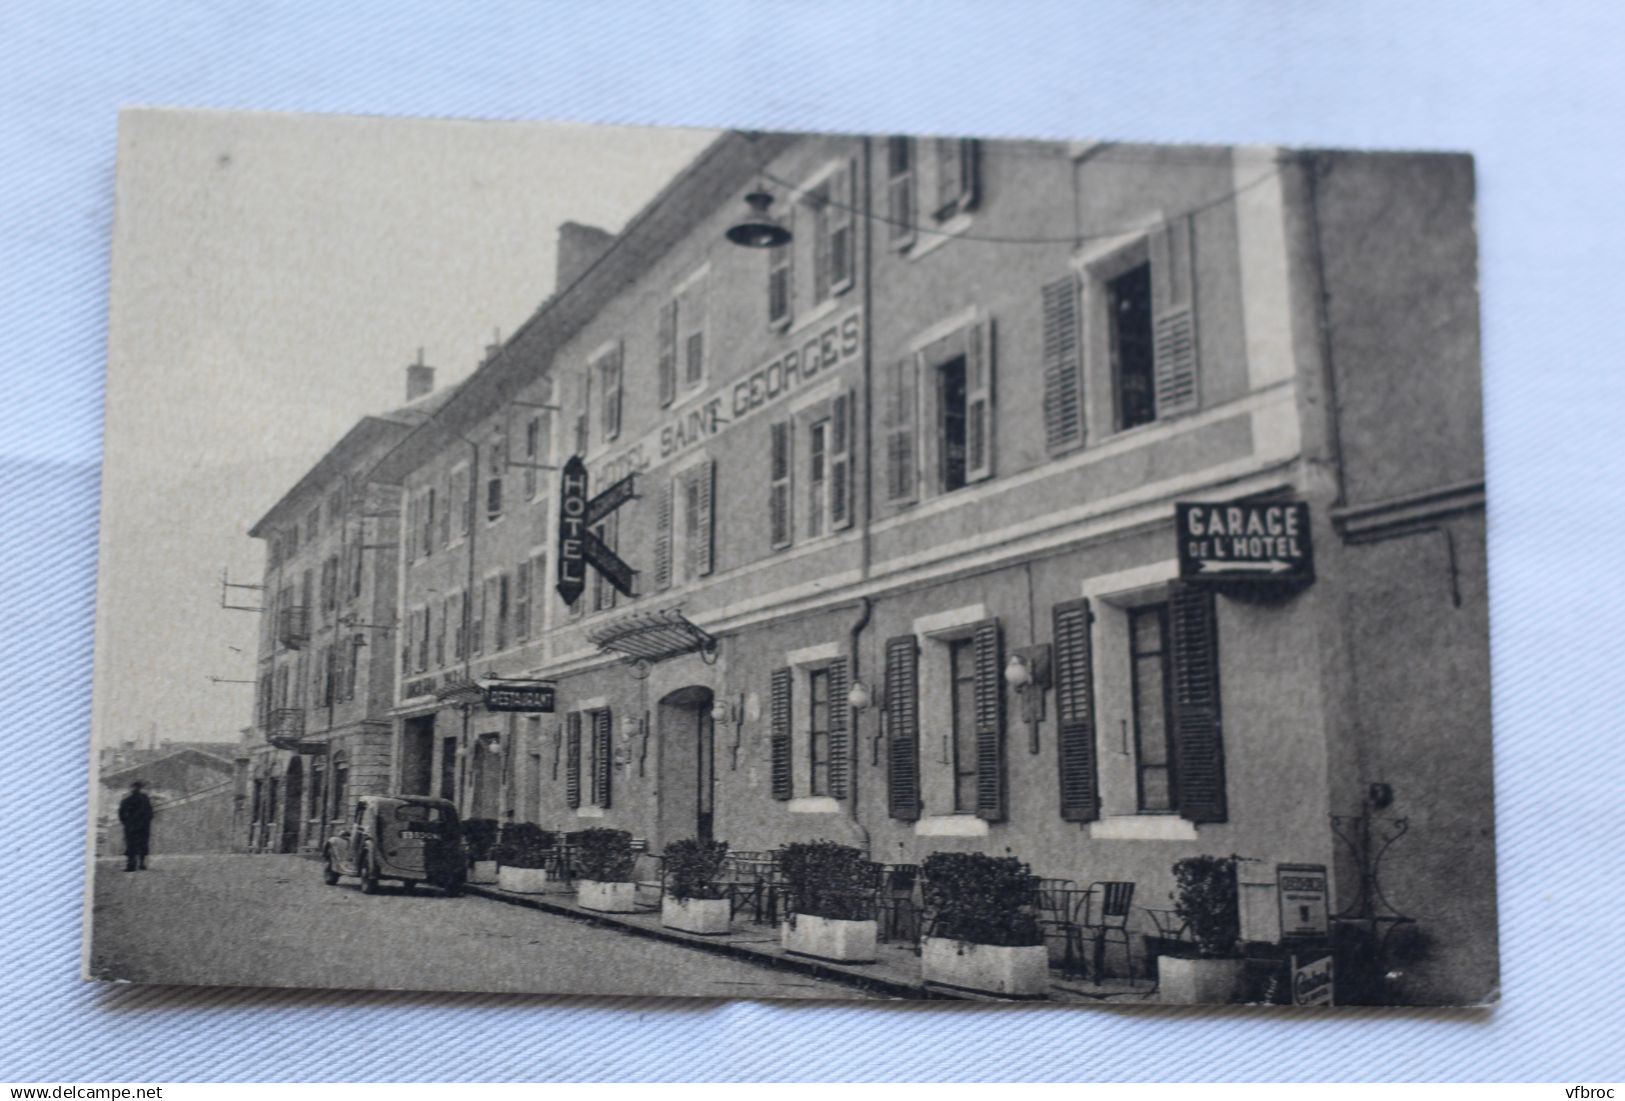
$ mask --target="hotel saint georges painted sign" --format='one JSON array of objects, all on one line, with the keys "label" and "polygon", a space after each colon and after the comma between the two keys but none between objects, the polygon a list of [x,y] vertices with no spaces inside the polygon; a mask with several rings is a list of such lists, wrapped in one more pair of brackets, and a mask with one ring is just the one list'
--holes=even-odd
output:
[{"label": "hotel saint georges painted sign", "polygon": [[628,474],[595,497],[588,499],[588,472],[582,457],[575,455],[564,465],[561,478],[557,591],[567,604],[575,604],[584,589],[586,567],[590,565],[622,593],[629,596],[633,594],[636,572],[605,545],[590,529],[635,496],[635,474]]},{"label": "hotel saint georges painted sign", "polygon": [[1314,580],[1308,504],[1300,502],[1254,502],[1246,503],[1177,503],[1175,509],[1181,579],[1216,584],[1252,583],[1303,584]]},{"label": "hotel saint georges painted sign", "polygon": [[643,436],[606,459],[595,459],[593,477],[600,482],[613,481],[628,474],[647,471],[682,456],[750,416],[812,386],[858,358],[862,345],[863,313],[856,309],[786,336],[788,347],[771,359],[740,376],[688,400]]}]

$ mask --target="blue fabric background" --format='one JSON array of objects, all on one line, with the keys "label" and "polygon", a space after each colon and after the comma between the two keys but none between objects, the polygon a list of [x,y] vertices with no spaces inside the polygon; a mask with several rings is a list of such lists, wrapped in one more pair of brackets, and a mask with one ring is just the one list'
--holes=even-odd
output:
[{"label": "blue fabric background", "polygon": [[[1617,68],[1625,11],[1608,3],[1094,3],[493,3],[166,3],[12,0],[0,9],[0,706],[5,753],[1,801],[0,1080],[128,1080],[1379,1078],[1618,1080],[1625,1077],[1621,905],[1620,545],[1625,542],[1625,391],[1617,342],[1606,336],[1621,304],[1622,83]],[[1495,1012],[1282,1012],[808,1005],[118,988],[78,980],[95,539],[116,107],[128,104],[742,126],[1468,149],[1479,156],[1489,464],[1504,1002]]]}]

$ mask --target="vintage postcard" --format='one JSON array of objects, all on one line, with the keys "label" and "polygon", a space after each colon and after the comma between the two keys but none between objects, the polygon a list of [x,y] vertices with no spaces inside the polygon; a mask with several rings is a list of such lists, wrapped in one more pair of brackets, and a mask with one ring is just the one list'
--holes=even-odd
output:
[{"label": "vintage postcard", "polygon": [[311,117],[149,110],[121,118],[113,260],[85,974],[138,983],[807,998],[1035,999],[1067,1004],[1483,1005],[1498,999],[1484,471],[1472,158],[1462,155]]}]

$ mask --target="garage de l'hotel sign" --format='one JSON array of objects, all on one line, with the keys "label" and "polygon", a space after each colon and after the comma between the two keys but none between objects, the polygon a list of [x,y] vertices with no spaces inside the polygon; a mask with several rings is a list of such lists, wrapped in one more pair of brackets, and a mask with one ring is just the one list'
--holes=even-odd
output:
[{"label": "garage de l'hotel sign", "polygon": [[1314,576],[1308,504],[1303,502],[1255,502],[1247,503],[1176,503],[1176,524],[1181,579],[1211,583],[1308,583]]}]

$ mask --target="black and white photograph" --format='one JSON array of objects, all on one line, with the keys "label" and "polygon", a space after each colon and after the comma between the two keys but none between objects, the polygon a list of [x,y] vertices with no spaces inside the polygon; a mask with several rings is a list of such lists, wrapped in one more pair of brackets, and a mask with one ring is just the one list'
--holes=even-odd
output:
[{"label": "black and white photograph", "polygon": [[112,983],[711,998],[1026,1001],[1063,1006],[1487,1006],[1500,1000],[1475,161],[1465,153],[464,121],[143,109],[119,119],[97,606],[84,975]]}]

